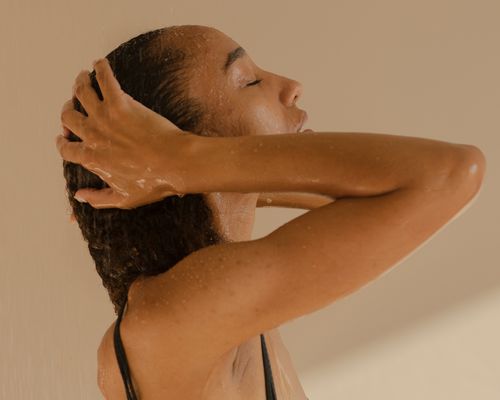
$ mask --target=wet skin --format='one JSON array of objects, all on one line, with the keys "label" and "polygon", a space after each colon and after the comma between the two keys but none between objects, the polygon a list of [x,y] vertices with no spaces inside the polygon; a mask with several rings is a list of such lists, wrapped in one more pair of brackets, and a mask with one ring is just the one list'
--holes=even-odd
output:
[{"label": "wet skin", "polygon": [[[207,136],[228,136],[261,135],[297,132],[307,117],[304,111],[297,108],[296,103],[302,92],[302,87],[299,82],[264,70],[258,67],[247,53],[243,54],[224,72],[228,54],[238,48],[239,44],[221,32],[212,28],[193,26],[176,27],[176,35],[172,35],[172,40],[190,51],[195,63],[189,83],[189,96],[202,100],[211,111],[203,123],[203,133]],[[219,363],[210,372],[210,378],[198,384],[199,388],[203,388],[205,399],[225,398],[264,399],[264,386],[262,356],[259,336],[245,342],[231,352],[222,356]],[[213,212],[216,227],[228,241],[250,240],[254,223],[255,213],[260,193],[213,192],[204,194]],[[277,328],[264,333],[270,357],[277,393],[283,398],[306,398],[291,360]],[[123,384],[114,353],[112,338],[113,323],[104,336],[100,348],[99,366],[100,386],[109,399],[125,397]],[[143,362],[135,360],[132,369],[148,370],[153,377],[156,371],[162,371],[163,376],[172,372],[170,367],[146,354],[137,355]],[[127,344],[127,327],[139,321],[127,320],[125,313],[121,328],[128,356],[133,357],[134,339],[129,336]],[[152,390],[156,393],[167,391],[171,397],[176,389],[168,385],[166,377],[163,384]],[[303,194],[301,205],[308,205],[307,195],[311,198],[310,204],[318,205],[318,194]],[[131,301],[141,287],[141,280],[137,280],[130,288]],[[176,351],[164,345],[161,359],[168,358],[168,352]],[[145,389],[146,382],[135,382],[136,387]],[[288,204],[295,199],[291,194],[287,199]],[[280,206],[276,196],[273,206]],[[283,199],[287,197],[283,192],[279,198]],[[269,192],[267,198],[273,198]]]}]

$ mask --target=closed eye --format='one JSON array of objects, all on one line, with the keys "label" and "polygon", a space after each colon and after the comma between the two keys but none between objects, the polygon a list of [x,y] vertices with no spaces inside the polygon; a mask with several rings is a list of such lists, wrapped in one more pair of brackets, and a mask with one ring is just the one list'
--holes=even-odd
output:
[{"label": "closed eye", "polygon": [[252,86],[257,84],[261,82],[263,80],[257,80],[252,82],[248,84],[246,85],[248,86]]}]

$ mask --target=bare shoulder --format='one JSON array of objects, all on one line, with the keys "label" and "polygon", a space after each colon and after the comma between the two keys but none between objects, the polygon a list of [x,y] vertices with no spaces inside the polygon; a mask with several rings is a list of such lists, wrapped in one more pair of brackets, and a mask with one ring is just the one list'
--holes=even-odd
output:
[{"label": "bare shoulder", "polygon": [[[177,335],[182,336],[182,332],[164,331],[164,325],[156,325],[152,322],[140,317],[137,313],[145,309],[134,304],[129,298],[128,306],[120,325],[120,336],[124,347],[133,385],[138,395],[147,398],[149,393],[163,393],[171,395],[176,392],[182,393],[190,398],[197,398],[199,390],[217,364],[208,364],[206,360],[202,359],[189,347],[178,348],[175,342]],[[116,318],[104,332],[97,351],[97,384],[103,396],[108,400],[126,398],[125,388],[114,347],[114,331],[116,324]],[[235,354],[230,352],[220,359],[220,365],[226,365],[225,360],[230,360]],[[186,361],[184,366],[179,360]]]},{"label": "bare shoulder", "polygon": [[113,346],[112,336],[115,323],[113,322],[108,328],[104,334],[98,347],[97,354],[97,383],[100,390],[102,394],[105,398],[108,398],[106,391],[109,384],[107,379],[106,379],[109,374],[108,372],[111,365],[111,358],[114,353]]}]

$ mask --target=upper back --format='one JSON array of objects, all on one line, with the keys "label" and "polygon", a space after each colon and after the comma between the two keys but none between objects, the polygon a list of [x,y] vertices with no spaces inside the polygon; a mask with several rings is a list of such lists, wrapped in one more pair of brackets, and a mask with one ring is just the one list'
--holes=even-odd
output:
[{"label": "upper back", "polygon": [[[134,342],[130,333],[130,322],[128,329],[121,331],[134,389],[139,398],[157,399],[173,398],[213,400],[229,399],[260,400],[265,399],[265,387],[260,337],[252,338],[226,354],[202,376],[197,377],[190,371],[183,372],[170,363],[170,356],[177,351],[166,342],[154,343],[155,353],[144,353],[144,348]],[[275,387],[279,398],[286,398],[284,394],[294,393],[295,397],[306,400],[306,396],[300,382],[289,354],[277,328],[264,334]],[[106,400],[122,399],[126,398],[125,385],[119,370],[117,357],[113,348],[113,333],[116,322],[114,322],[103,336],[98,352],[98,385]],[[184,355],[186,359],[196,360],[196,354],[188,352]],[[171,380],[171,373],[183,380],[180,384]]]}]

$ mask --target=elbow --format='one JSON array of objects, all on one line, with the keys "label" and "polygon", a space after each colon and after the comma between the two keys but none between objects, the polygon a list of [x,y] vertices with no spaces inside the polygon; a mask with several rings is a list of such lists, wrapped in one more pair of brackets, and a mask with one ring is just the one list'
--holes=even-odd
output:
[{"label": "elbow", "polygon": [[477,147],[473,145],[460,145],[462,152],[458,166],[462,171],[462,175],[464,180],[470,181],[478,186],[478,190],[482,184],[486,171],[486,158],[483,152]]},{"label": "elbow", "polygon": [[446,183],[446,187],[455,191],[466,192],[470,198],[474,197],[480,191],[486,171],[486,159],[484,154],[477,146],[458,144],[453,164]]}]

